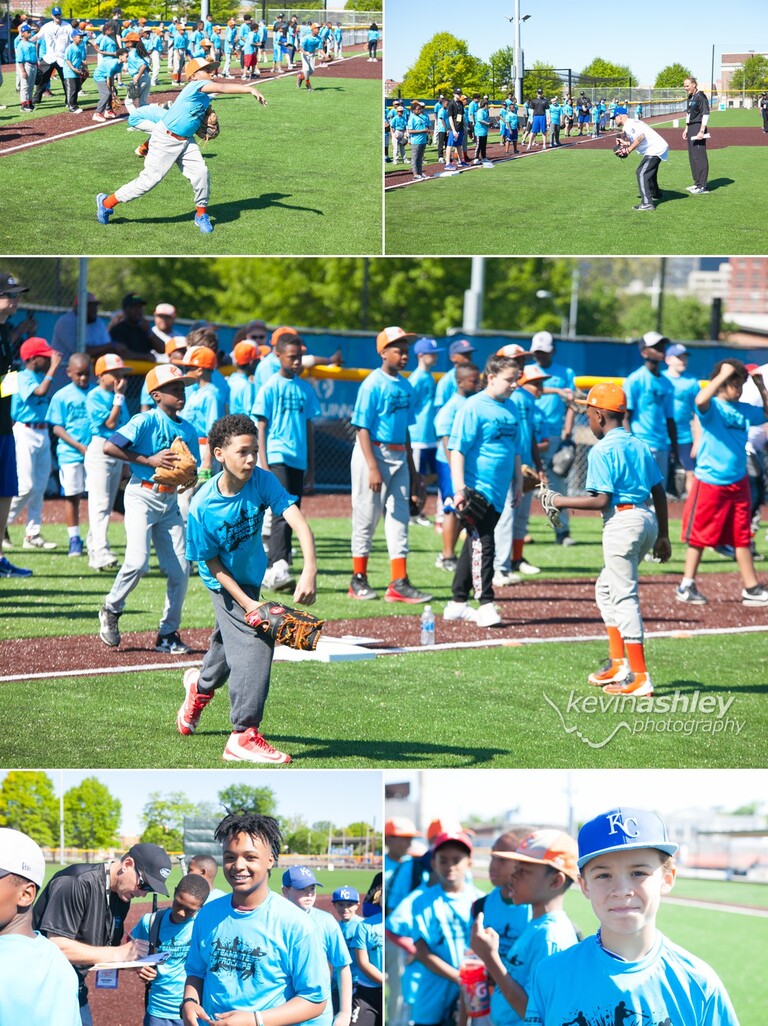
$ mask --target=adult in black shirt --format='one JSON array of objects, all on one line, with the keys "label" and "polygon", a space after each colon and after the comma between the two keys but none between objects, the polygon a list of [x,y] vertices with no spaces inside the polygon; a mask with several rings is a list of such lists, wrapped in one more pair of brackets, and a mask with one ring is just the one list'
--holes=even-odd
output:
[{"label": "adult in black shirt", "polygon": [[90,1022],[86,979],[89,967],[102,962],[133,961],[147,954],[147,941],[123,941],[125,919],[132,899],[154,891],[168,896],[166,882],[171,870],[171,861],[163,849],[154,844],[140,843],[133,846],[119,861],[69,866],[54,875],[39,896],[33,910],[34,927],[59,947],[75,968],[80,983],[79,998],[83,1023]]},{"label": "adult in black shirt", "polygon": [[451,149],[456,148],[456,163],[460,163],[465,147],[465,109],[462,100],[462,89],[455,89],[453,98],[448,104],[447,110],[449,125],[449,131],[446,152],[446,165],[451,164]]},{"label": "adult in black shirt", "polygon": [[160,352],[165,350],[150,332],[149,326],[144,317],[144,299],[133,292],[123,297],[121,313],[117,313],[107,328],[113,342],[122,347],[122,351],[117,352],[126,360],[146,360],[150,358],[153,351]]},{"label": "adult in black shirt", "polygon": [[688,95],[686,123],[682,139],[687,139],[690,165],[694,184],[686,189],[693,194],[706,194],[708,190],[708,161],[705,138],[710,110],[708,100],[705,94],[699,90],[697,80],[690,77],[684,80],[684,87]]},{"label": "adult in black shirt", "polygon": [[764,134],[768,134],[768,92],[763,92],[759,99],[759,108],[761,113],[763,124],[763,128],[762,130]]}]

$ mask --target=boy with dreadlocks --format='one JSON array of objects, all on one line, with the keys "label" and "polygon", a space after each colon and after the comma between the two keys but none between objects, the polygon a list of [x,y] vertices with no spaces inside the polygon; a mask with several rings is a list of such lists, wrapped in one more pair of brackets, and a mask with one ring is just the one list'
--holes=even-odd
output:
[{"label": "boy with dreadlocks", "polygon": [[227,1026],[290,1026],[312,1020],[322,1013],[331,994],[328,967],[320,938],[304,912],[268,888],[269,873],[277,863],[283,840],[277,821],[271,817],[243,811],[228,814],[217,827],[213,837],[223,845],[223,873],[233,893],[206,904],[197,915],[186,966],[187,976],[180,1014],[184,1026],[198,1026],[198,1019],[208,1023],[227,1013]]}]

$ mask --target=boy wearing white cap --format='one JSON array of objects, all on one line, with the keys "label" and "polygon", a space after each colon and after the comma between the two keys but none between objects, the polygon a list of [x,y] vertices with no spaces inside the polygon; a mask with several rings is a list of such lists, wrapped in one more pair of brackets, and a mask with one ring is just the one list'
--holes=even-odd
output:
[{"label": "boy wearing white cap", "polygon": [[48,1026],[80,1026],[81,1021],[78,998],[78,980],[75,971],[58,947],[32,929],[32,906],[44,881],[45,863],[42,850],[29,836],[14,829],[0,828],[0,1023],[44,1023]]},{"label": "boy wearing white cap", "polygon": [[566,951],[545,960],[534,975],[525,1021],[530,1026],[560,1026],[564,1024],[622,1023],[683,1024],[687,1026],[738,1026],[738,1021],[722,982],[707,964],[658,933],[655,922],[661,899],[673,889],[676,871],[672,858],[679,846],[671,842],[663,822],[652,812],[623,806],[606,812],[585,823],[578,835],[580,885],[601,924],[596,934]]}]

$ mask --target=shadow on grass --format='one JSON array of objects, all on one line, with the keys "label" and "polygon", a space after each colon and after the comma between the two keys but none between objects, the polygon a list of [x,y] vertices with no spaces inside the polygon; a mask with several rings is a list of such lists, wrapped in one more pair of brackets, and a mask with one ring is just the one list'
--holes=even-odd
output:
[{"label": "shadow on grass", "polygon": [[216,224],[221,224],[236,221],[247,211],[259,211],[274,207],[294,211],[302,211],[324,217],[324,212],[320,209],[282,202],[281,201],[289,198],[290,194],[274,193],[265,193],[260,196],[246,198],[235,202],[217,204],[209,208],[209,212],[213,217]]}]

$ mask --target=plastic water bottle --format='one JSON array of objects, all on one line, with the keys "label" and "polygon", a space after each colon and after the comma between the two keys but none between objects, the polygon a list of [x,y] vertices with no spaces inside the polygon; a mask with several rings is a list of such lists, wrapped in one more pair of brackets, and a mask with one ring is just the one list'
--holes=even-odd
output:
[{"label": "plastic water bottle", "polygon": [[421,625],[420,644],[423,646],[430,646],[435,644],[435,615],[430,605],[426,605],[421,616]]},{"label": "plastic water bottle", "polygon": [[487,975],[485,967],[481,960],[470,949],[466,949],[459,973],[462,998],[467,1015],[468,1021],[473,1026],[490,1026],[490,998],[487,981]]}]

